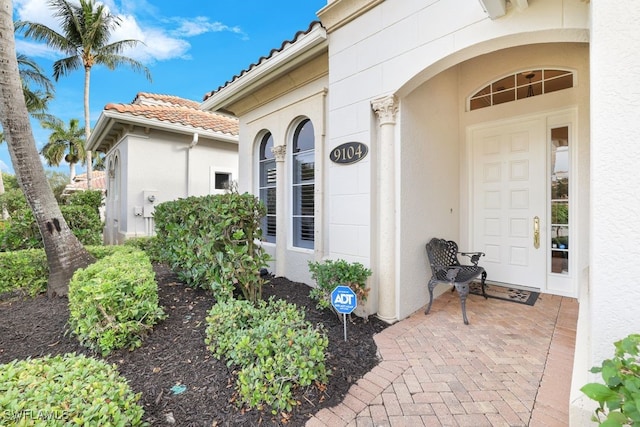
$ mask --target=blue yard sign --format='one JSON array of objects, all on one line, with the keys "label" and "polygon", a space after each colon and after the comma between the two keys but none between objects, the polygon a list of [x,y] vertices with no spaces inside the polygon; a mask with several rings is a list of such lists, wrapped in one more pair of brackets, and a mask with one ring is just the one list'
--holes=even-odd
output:
[{"label": "blue yard sign", "polygon": [[346,314],[350,314],[357,306],[357,300],[356,295],[352,289],[347,286],[339,285],[331,292],[331,302],[337,313],[343,314],[344,336],[344,340],[347,341],[346,318]]},{"label": "blue yard sign", "polygon": [[352,313],[357,306],[357,300],[356,295],[352,289],[347,286],[339,285],[332,291],[331,296],[331,301],[333,306],[339,314],[348,314]]}]

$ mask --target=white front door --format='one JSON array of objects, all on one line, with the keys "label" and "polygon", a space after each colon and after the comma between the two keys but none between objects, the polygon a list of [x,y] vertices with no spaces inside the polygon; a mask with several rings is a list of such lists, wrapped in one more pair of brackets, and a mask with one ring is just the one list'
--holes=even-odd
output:
[{"label": "white front door", "polygon": [[546,180],[546,117],[536,117],[511,122],[474,127],[470,133],[472,168],[471,178],[472,202],[471,216],[472,236],[471,247],[487,254],[481,261],[488,273],[487,280],[542,289],[545,289],[547,252],[546,237],[547,215]]}]

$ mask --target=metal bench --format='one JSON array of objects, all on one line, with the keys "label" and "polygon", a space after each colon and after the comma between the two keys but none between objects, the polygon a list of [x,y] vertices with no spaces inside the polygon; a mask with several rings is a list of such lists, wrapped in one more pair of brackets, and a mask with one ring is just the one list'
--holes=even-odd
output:
[{"label": "metal bench", "polygon": [[[454,289],[458,292],[460,298],[464,323],[468,325],[468,321],[466,313],[466,300],[469,293],[469,283],[481,275],[481,285],[483,297],[487,298],[485,291],[485,282],[487,274],[484,268],[477,265],[481,257],[485,255],[483,252],[458,252],[458,246],[454,241],[436,238],[432,238],[426,245],[426,249],[432,273],[432,277],[429,281],[428,286],[430,299],[425,314],[428,314],[431,308],[433,300],[433,290],[438,283],[446,283],[452,285]],[[458,255],[468,257],[472,265],[461,265],[458,259]]]}]

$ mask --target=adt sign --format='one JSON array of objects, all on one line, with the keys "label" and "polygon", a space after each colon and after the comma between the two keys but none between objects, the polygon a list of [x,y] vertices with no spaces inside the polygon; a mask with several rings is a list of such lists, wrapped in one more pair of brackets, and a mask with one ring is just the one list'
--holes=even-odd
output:
[{"label": "adt sign", "polygon": [[357,306],[357,300],[356,295],[353,290],[348,287],[349,286],[339,285],[332,291],[331,296],[331,301],[333,306],[338,313],[345,314],[350,314]]}]

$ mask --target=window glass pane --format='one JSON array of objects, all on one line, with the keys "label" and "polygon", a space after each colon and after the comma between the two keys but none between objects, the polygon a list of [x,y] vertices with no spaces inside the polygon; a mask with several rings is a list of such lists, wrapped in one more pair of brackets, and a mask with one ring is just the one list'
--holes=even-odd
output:
[{"label": "window glass pane", "polygon": [[314,133],[314,129],[311,121],[307,119],[300,123],[297,127],[294,133],[294,140],[293,153],[298,153],[296,152],[303,151],[312,150],[315,144]]},{"label": "window glass pane", "polygon": [[510,89],[505,91],[494,93],[493,98],[493,105],[514,101],[515,99],[515,91],[514,89]]},{"label": "window glass pane", "polygon": [[309,152],[301,154],[294,156],[294,174],[293,181],[295,184],[312,181],[314,180],[314,169],[315,165],[313,152]]},{"label": "window glass pane", "polygon": [[573,87],[573,75],[571,74],[545,81],[545,93],[548,93],[556,91]]},{"label": "window glass pane", "polygon": [[492,83],[492,90],[494,93],[497,92],[504,91],[508,89],[511,89],[515,87],[515,80],[513,75],[509,76],[508,76],[496,81],[496,82]]},{"label": "window glass pane", "polygon": [[273,138],[271,133],[267,133],[263,138],[261,142],[260,149],[260,160],[270,159],[274,158],[274,154],[273,154],[271,149],[273,148],[274,144]]},{"label": "window glass pane", "polygon": [[275,185],[276,181],[276,171],[275,160],[270,160],[261,163],[260,170],[260,186],[263,187]]},{"label": "window glass pane", "polygon": [[228,173],[220,173],[216,172],[215,175],[215,189],[223,190],[229,188],[230,174]]},{"label": "window glass pane", "polygon": [[542,83],[539,82],[537,83],[528,84],[519,88],[517,93],[518,99],[521,99],[529,97],[536,96],[542,94],[543,90]]},{"label": "window glass pane", "polygon": [[294,220],[294,246],[299,247],[313,249],[314,245],[314,217],[295,217]]},{"label": "window glass pane", "polygon": [[551,129],[550,153],[550,170],[551,174],[550,185],[550,192],[551,196],[550,205],[551,239],[551,273],[569,274],[569,265],[570,249],[569,245],[570,229],[570,217],[569,213],[570,201],[569,185],[570,179],[569,126],[563,126]]},{"label": "window glass pane", "polygon": [[470,110],[473,110],[486,107],[491,106],[491,97],[489,96],[484,96],[480,97],[471,99],[470,104]]},{"label": "window glass pane", "polygon": [[309,185],[305,185],[297,186],[293,187],[294,193],[294,210],[293,214],[295,215],[314,216],[314,184]]}]

